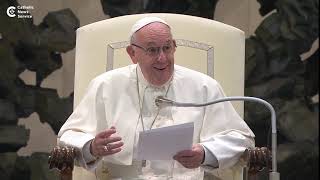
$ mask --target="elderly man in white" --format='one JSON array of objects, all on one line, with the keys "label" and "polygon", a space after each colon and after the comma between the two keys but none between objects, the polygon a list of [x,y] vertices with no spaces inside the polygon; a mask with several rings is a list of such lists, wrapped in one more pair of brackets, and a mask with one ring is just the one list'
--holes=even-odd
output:
[{"label": "elderly man in white", "polygon": [[[92,80],[86,94],[78,106],[63,126],[58,135],[61,144],[74,146],[81,152],[76,158],[80,165],[90,170],[94,170],[101,159],[107,164],[112,179],[183,179],[202,180],[204,175],[204,169],[229,168],[236,164],[245,149],[254,146],[254,134],[242,119],[238,116],[231,103],[227,102],[205,107],[191,108],[158,108],[155,104],[155,98],[160,95],[176,101],[201,103],[211,101],[225,96],[218,82],[206,75],[174,64],[174,55],[176,48],[176,43],[172,36],[170,26],[162,19],[155,17],[146,17],[138,21],[133,25],[130,36],[130,44],[126,50],[134,64],[104,73]],[[179,152],[170,160],[155,160],[139,161],[135,156],[139,132],[145,130],[179,124],[194,121],[194,135],[192,148]]]}]

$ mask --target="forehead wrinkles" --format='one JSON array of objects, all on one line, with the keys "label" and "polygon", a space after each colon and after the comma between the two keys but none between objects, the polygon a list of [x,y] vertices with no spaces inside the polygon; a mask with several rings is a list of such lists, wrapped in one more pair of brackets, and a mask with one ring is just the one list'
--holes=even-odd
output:
[{"label": "forehead wrinkles", "polygon": [[144,43],[152,43],[161,42],[165,42],[172,39],[172,37],[170,29],[167,25],[160,23],[152,23],[144,27],[137,32],[136,33],[136,37],[139,42]]}]

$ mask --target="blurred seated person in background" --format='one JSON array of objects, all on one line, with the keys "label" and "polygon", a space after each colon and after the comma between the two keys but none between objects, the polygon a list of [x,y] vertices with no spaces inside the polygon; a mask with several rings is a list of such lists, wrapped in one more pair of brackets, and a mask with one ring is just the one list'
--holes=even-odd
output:
[{"label": "blurred seated person in background", "polygon": [[[205,169],[209,171],[218,168],[229,168],[236,164],[246,148],[254,147],[254,135],[250,129],[237,113],[230,102],[221,103],[205,107],[189,108],[174,108],[170,107],[164,108],[158,108],[155,104],[155,97],[163,96],[176,101],[202,103],[224,97],[224,93],[218,82],[206,75],[174,64],[174,54],[176,50],[176,43],[172,36],[170,27],[166,21],[156,17],[146,17],[136,22],[131,29],[130,38],[130,44],[126,50],[134,64],[114,70],[102,74],[92,80],[84,97],[59,132],[60,144],[73,146],[80,152],[76,158],[78,163],[83,167],[90,170],[94,170],[102,159],[107,166],[113,179],[190,179],[199,180],[203,179]],[[179,152],[170,160],[138,161],[136,155],[138,136],[140,131],[179,124],[194,121],[194,135],[192,148]]]}]

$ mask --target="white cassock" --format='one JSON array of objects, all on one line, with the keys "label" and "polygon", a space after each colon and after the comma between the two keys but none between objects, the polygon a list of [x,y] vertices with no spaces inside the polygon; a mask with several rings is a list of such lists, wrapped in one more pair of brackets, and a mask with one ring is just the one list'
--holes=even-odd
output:
[{"label": "white cassock", "polygon": [[[235,165],[246,148],[250,148],[254,147],[254,135],[250,129],[242,119],[238,115],[230,102],[226,102],[204,107],[187,108],[179,107],[169,107],[158,110],[154,102],[156,97],[161,95],[178,102],[187,102],[202,103],[211,101],[225,96],[222,89],[218,83],[210,77],[201,73],[176,65],[171,80],[161,87],[155,87],[147,83],[142,74],[138,65],[130,65],[125,67],[113,70],[105,73],[92,80],[83,99],[66,122],[62,127],[58,135],[60,139],[60,144],[75,146],[82,154],[77,155],[77,161],[79,165],[91,170],[96,168],[99,161],[88,165],[88,142],[94,138],[97,133],[113,126],[117,128],[117,135],[121,136],[124,144],[121,152],[103,158],[104,167],[107,167],[113,179],[154,179],[158,180],[165,179],[172,179],[199,180],[203,179],[204,168],[210,171],[229,168]],[[138,132],[142,130],[142,121],[139,115],[141,110],[145,129],[155,128],[190,122],[194,122],[195,127],[194,132],[193,143],[200,143],[205,147],[206,153],[206,158],[204,164],[201,168],[191,169],[187,169],[174,160],[166,161],[147,161],[146,166],[142,166],[141,161],[135,160],[135,152],[138,136]],[[217,162],[211,166],[220,166],[217,168],[209,168],[213,158]],[[212,160],[208,160],[210,156]]]}]

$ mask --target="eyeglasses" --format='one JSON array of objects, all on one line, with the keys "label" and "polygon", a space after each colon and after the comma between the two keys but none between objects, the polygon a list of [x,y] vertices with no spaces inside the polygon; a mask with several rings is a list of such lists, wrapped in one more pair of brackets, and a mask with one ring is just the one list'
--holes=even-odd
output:
[{"label": "eyeglasses", "polygon": [[148,55],[152,57],[154,57],[159,56],[160,52],[160,48],[164,54],[168,54],[172,52],[173,48],[174,47],[170,44],[160,47],[151,47],[145,48],[136,44],[132,43],[131,45],[137,47],[141,49]]}]

